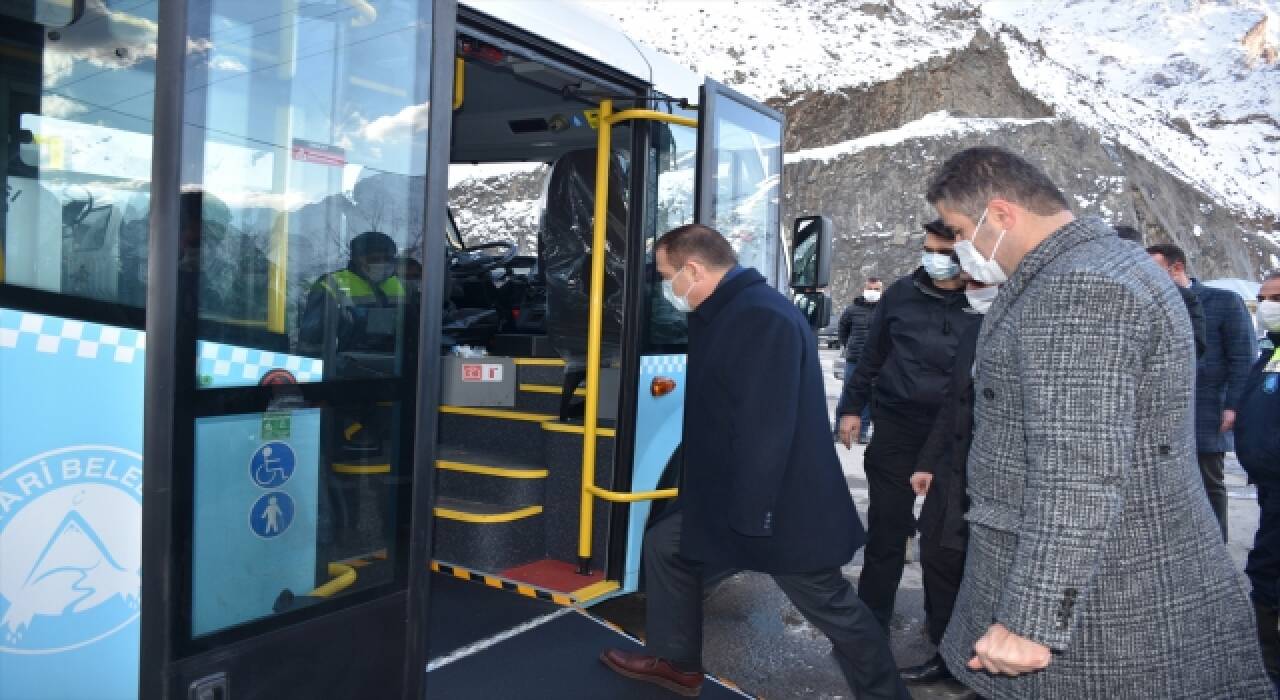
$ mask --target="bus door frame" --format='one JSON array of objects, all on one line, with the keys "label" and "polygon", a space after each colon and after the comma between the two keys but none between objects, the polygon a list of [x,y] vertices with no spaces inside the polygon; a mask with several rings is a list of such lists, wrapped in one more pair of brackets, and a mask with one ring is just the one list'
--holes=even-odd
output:
[{"label": "bus door frame", "polygon": [[[159,5],[146,323],[147,341],[145,380],[140,676],[139,697],[143,700],[194,698],[292,697],[303,690],[316,662],[347,668],[349,658],[323,658],[324,639],[349,638],[362,617],[406,621],[393,645],[403,644],[403,664],[388,677],[368,678],[364,686],[380,697],[420,698],[425,693],[434,470],[439,386],[438,354],[442,285],[422,284],[418,363],[414,402],[412,469],[416,477],[408,501],[410,512],[406,574],[403,586],[370,600],[353,601],[324,614],[290,622],[255,625],[212,650],[184,651],[189,641],[181,636],[182,596],[186,544],[176,534],[191,517],[193,501],[179,470],[192,469],[189,439],[182,437],[194,418],[190,402],[181,400],[195,380],[195,323],[183,320],[178,270],[188,16],[189,0],[166,0]],[[421,59],[430,62],[430,111],[425,212],[446,211],[457,0],[431,0],[431,47],[423,46]],[[444,217],[424,216],[424,270],[445,270]],[[292,661],[297,667],[264,674],[264,668]],[[303,648],[314,654],[290,659],[289,650]],[[207,681],[207,697],[196,685]]]}]

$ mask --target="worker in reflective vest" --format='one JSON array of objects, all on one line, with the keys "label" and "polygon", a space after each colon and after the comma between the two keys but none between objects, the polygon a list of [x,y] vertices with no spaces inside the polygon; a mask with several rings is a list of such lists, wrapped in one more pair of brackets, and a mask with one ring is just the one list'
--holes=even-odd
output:
[{"label": "worker in reflective vest", "polygon": [[[400,314],[405,300],[405,286],[396,274],[396,244],[392,238],[382,232],[370,231],[357,236],[350,242],[350,260],[347,268],[324,275],[312,287],[306,303],[300,330],[300,350],[312,354],[323,354],[326,340],[336,341],[335,351],[339,353],[352,351],[395,352],[397,331],[401,324]],[[333,367],[339,376],[343,374],[342,367]]]}]

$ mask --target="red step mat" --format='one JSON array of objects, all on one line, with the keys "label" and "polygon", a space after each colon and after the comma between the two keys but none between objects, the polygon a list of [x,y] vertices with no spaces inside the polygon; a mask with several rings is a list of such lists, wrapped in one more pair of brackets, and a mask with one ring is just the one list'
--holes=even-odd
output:
[{"label": "red step mat", "polygon": [[597,569],[587,576],[578,575],[576,565],[553,559],[546,559],[506,570],[500,573],[503,578],[536,586],[558,592],[571,593],[603,580],[604,580],[604,571]]}]

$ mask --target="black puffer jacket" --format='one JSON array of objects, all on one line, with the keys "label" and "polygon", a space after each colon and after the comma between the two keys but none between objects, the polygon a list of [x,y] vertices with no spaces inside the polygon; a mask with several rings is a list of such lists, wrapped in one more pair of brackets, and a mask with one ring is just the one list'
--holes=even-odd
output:
[{"label": "black puffer jacket", "polygon": [[838,324],[838,338],[841,344],[845,348],[843,357],[847,360],[857,361],[861,354],[867,338],[870,321],[878,302],[870,302],[860,295],[843,311]]},{"label": "black puffer jacket", "polygon": [[921,267],[912,274],[899,279],[886,289],[871,320],[867,342],[851,381],[847,382],[838,407],[840,415],[859,415],[868,402],[872,402],[872,417],[882,416],[901,422],[918,424],[929,429],[945,396],[960,338],[970,326],[981,324],[982,316],[969,307],[964,292],[938,289]]}]

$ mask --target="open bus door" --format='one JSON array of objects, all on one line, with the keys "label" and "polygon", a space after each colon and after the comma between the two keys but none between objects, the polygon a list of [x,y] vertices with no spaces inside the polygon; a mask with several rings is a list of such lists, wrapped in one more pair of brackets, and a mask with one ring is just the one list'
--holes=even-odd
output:
[{"label": "open bus door", "polygon": [[397,255],[420,256],[425,270],[444,270],[444,217],[424,214],[445,211],[455,10],[453,0],[320,4],[281,0],[174,0],[160,6],[148,288],[139,698],[147,699],[420,698],[425,677],[437,369],[441,285],[412,286],[392,272]]}]

